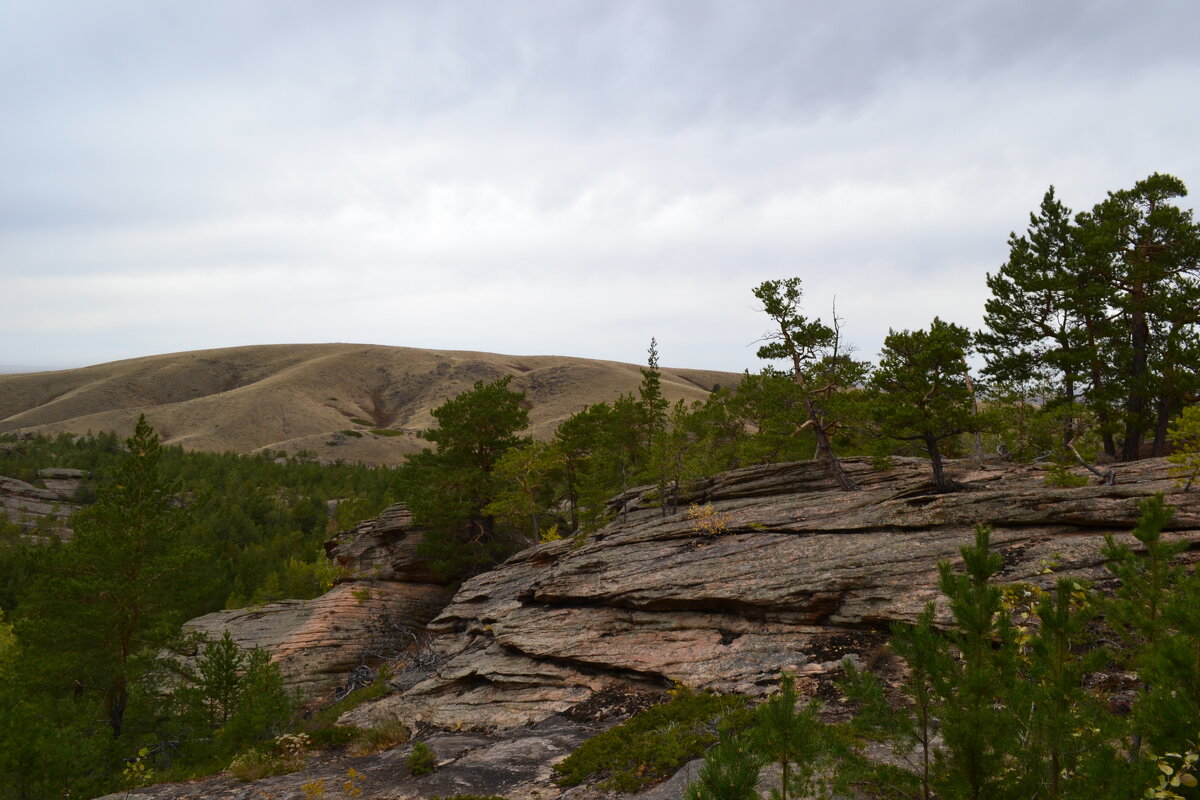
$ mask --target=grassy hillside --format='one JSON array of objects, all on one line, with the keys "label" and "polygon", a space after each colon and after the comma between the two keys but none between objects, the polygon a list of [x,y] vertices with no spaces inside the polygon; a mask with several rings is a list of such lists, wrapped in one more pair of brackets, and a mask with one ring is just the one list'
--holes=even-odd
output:
[{"label": "grassy hillside", "polygon": [[[393,465],[426,444],[415,435],[433,424],[429,411],[476,382],[513,375],[512,388],[526,393],[534,436],[549,437],[559,422],[586,405],[636,391],[641,378],[638,365],[556,356],[516,356],[464,351],[442,351],[354,344],[300,344],[251,346],[158,355],[69,370],[0,376],[0,432],[31,431],[44,433],[113,431],[127,437],[142,412],[167,443],[202,451],[311,451],[321,458]],[[701,399],[714,384],[734,384],[740,376],[722,372],[663,368],[663,393],[670,399]]]}]

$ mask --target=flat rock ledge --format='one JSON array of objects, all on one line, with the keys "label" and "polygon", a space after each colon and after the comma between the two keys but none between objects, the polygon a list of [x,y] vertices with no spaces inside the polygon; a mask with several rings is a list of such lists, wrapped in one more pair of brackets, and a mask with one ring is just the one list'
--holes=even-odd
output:
[{"label": "flat rock ledge", "polygon": [[[535,546],[464,584],[447,607],[429,624],[432,673],[408,689],[346,714],[344,722],[363,725],[390,715],[414,724],[489,730],[531,725],[611,687],[665,687],[674,682],[726,692],[763,694],[776,685],[781,670],[819,678],[833,672],[845,657],[872,659],[894,621],[913,621],[928,601],[938,602],[937,563],[956,560],[979,522],[993,527],[993,544],[1004,557],[1003,580],[1050,586],[1060,574],[1102,581],[1107,577],[1100,551],[1105,533],[1127,538],[1144,499],[1160,491],[1176,509],[1171,535],[1200,543],[1200,492],[1182,493],[1163,459],[1118,465],[1116,486],[1045,487],[1045,471],[1035,466],[951,464],[953,474],[968,490],[947,494],[933,494],[926,461],[896,458],[890,470],[875,470],[867,459],[847,459],[846,469],[863,491],[839,492],[819,465],[809,462],[754,467],[726,473],[688,487],[675,514],[665,516],[645,488],[618,498],[622,517],[584,542],[565,540]],[[686,512],[693,504],[708,519],[703,526]]]}]

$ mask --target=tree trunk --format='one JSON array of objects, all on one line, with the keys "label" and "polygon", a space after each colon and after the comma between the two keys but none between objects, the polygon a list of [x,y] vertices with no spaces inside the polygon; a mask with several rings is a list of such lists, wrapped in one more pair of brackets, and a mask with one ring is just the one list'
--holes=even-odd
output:
[{"label": "tree trunk", "polygon": [[937,443],[937,438],[929,434],[925,434],[922,438],[931,459],[935,489],[940,492],[947,492],[951,490],[951,487],[945,476],[941,455]]},{"label": "tree trunk", "polygon": [[1063,441],[1064,447],[1075,438],[1075,421],[1074,417],[1075,399],[1075,390],[1074,377],[1069,371],[1064,374],[1064,393],[1068,404],[1068,408],[1071,409],[1070,415],[1065,418],[1064,434]]},{"label": "tree trunk", "polygon": [[[1144,309],[1136,306],[1131,318],[1131,339],[1132,353],[1129,370],[1130,388],[1126,406],[1126,429],[1122,452],[1122,461],[1133,461],[1140,459],[1140,451],[1145,427],[1144,420],[1147,404],[1145,380],[1148,359],[1149,329]],[[1135,293],[1135,302],[1140,306],[1145,304],[1140,288]]]},{"label": "tree trunk", "polygon": [[812,401],[806,394],[805,399],[806,411],[817,442],[817,449],[819,460],[823,461],[830,471],[839,487],[845,491],[855,491],[861,488],[850,479],[833,451],[826,431],[818,416],[817,411]]},{"label": "tree trunk", "polygon": [[569,506],[569,512],[571,532],[576,533],[580,531],[580,524],[578,510],[578,494],[575,483],[575,473],[573,468],[568,466],[566,470],[567,482],[567,494]]},{"label": "tree trunk", "polygon": [[1159,398],[1157,405],[1157,416],[1152,454],[1153,457],[1161,457],[1166,455],[1166,443],[1171,415],[1174,405],[1171,398],[1164,395]]},{"label": "tree trunk", "polygon": [[114,738],[120,738],[123,728],[123,718],[126,710],[128,699],[128,691],[124,677],[118,677],[110,689],[106,702],[106,709],[109,725]]}]

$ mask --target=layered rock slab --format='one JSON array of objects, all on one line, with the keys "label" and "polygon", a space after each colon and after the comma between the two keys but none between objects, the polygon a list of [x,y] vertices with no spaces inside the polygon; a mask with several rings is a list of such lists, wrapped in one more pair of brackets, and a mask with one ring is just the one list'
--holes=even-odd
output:
[{"label": "layered rock slab", "polygon": [[567,708],[608,687],[640,683],[661,686],[674,681],[726,691],[763,693],[776,684],[780,670],[819,676],[835,668],[845,656],[858,657],[879,646],[892,622],[914,620],[928,602],[938,602],[937,563],[956,560],[979,522],[993,527],[992,544],[1006,559],[1002,580],[1050,585],[1061,573],[1094,580],[1105,577],[1100,549],[1105,533],[1127,537],[1145,498],[1162,491],[1177,509],[1170,534],[1200,542],[1200,493],[1181,493],[1161,460],[1118,466],[1118,485],[1066,489],[1045,487],[1043,471],[1029,467],[978,468],[956,463],[957,478],[972,490],[945,495],[931,493],[925,463],[899,459],[892,470],[876,473],[865,460],[847,460],[848,470],[864,491],[838,492],[817,464],[804,463],[744,469],[695,484],[682,498],[682,506],[705,503],[704,514],[718,524],[703,526],[683,512],[664,518],[646,489],[621,497],[622,518],[582,543],[563,541],[540,545],[465,583],[447,608],[430,625],[438,668],[430,677],[402,693],[352,713],[347,722],[392,714],[436,725],[493,728],[527,724]]},{"label": "layered rock slab", "polygon": [[54,468],[40,470],[38,476],[43,488],[11,477],[0,476],[0,515],[7,517],[8,521],[21,527],[26,535],[50,535],[66,540],[71,539],[72,531],[68,524],[69,519],[80,507],[76,501],[77,492],[86,475],[82,470]]}]

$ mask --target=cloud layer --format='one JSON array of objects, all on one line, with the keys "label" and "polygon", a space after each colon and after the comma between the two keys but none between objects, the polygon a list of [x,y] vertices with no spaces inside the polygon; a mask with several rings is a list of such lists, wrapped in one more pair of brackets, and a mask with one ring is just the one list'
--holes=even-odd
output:
[{"label": "cloud layer", "polygon": [[835,300],[848,337],[870,358],[889,328],[922,327],[935,315],[976,327],[986,293],[983,276],[1005,261],[1007,232],[1022,229],[1049,184],[1077,211],[1157,170],[1200,181],[1195,94],[1200,68],[1194,45],[1200,14],[1189,2],[854,3],[840,9],[795,2],[325,3],[284,0],[206,4],[29,2],[17,2],[0,30],[0,176],[0,277],[9,301],[0,322],[0,364],[77,365],[160,352],[268,342],[343,341],[642,361],[650,336],[658,337],[663,364],[733,370],[757,367],[753,342],[766,327],[749,290],[763,279],[799,275],[811,314],[827,317]]}]

